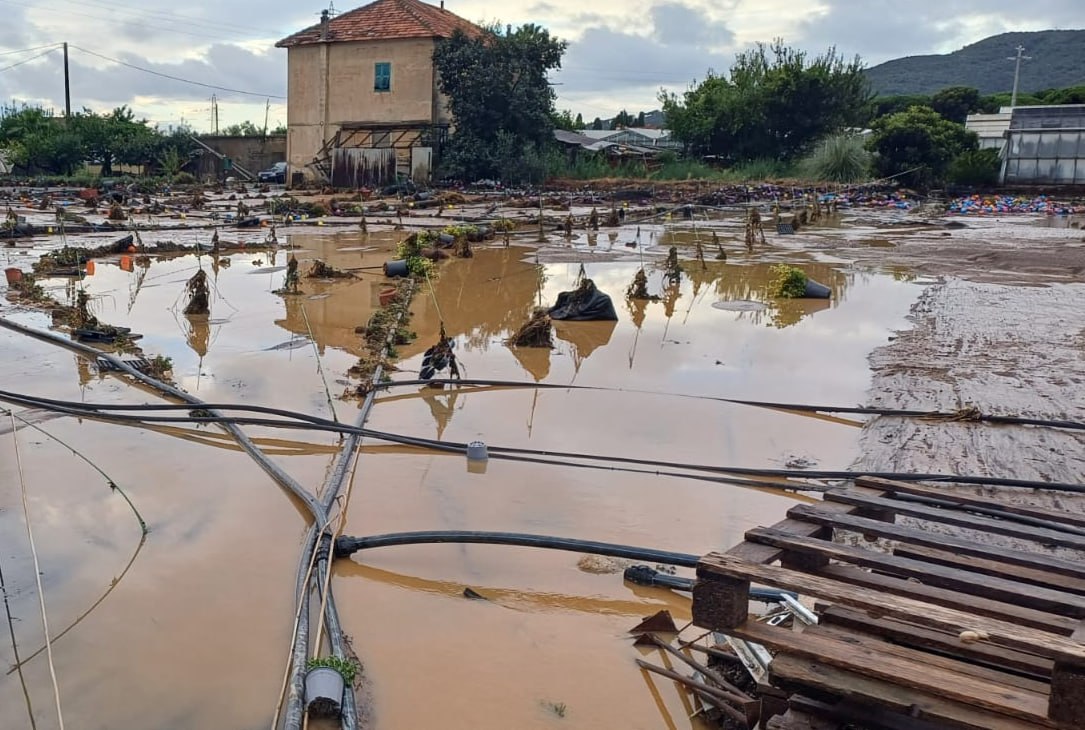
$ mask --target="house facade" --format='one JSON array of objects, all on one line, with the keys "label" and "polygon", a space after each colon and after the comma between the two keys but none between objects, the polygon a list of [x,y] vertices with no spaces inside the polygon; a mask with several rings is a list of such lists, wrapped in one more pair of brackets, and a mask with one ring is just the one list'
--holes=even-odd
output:
[{"label": "house facade", "polygon": [[440,94],[433,55],[437,42],[459,31],[472,35],[483,32],[475,25],[440,7],[416,0],[377,0],[370,4],[331,18],[325,11],[319,23],[281,40],[275,45],[288,51],[287,159],[290,180],[298,175],[326,181],[340,188],[384,185],[405,177],[428,179],[435,155],[447,137],[452,122],[446,99]]}]

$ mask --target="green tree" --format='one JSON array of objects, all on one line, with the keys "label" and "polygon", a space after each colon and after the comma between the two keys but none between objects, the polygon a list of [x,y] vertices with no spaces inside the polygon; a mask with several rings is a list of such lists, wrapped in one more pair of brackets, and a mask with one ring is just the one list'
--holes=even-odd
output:
[{"label": "green tree", "polygon": [[612,129],[616,129],[633,125],[634,119],[624,108],[614,118],[611,125]]},{"label": "green tree", "polygon": [[575,125],[575,129],[580,130],[584,129],[585,125],[582,114],[578,113],[576,116],[574,124]]},{"label": "green tree", "polygon": [[594,131],[601,131],[604,129],[602,120],[598,117],[596,117],[591,124],[590,129]]},{"label": "green tree", "polygon": [[475,38],[460,32],[438,43],[434,52],[434,61],[439,77],[439,88],[449,99],[449,107],[457,128],[443,155],[442,166],[447,174],[466,179],[495,177],[518,168],[507,157],[540,155],[553,144],[552,136],[555,93],[548,80],[548,72],[559,68],[567,43],[550,36],[547,30],[530,23],[502,33],[499,26],[493,25]]},{"label": "green tree", "polygon": [[768,46],[762,44],[738,55],[727,76],[710,73],[704,81],[692,87],[680,97],[662,92],[660,99],[673,136],[691,152],[717,155],[734,162],[762,159],[792,160],[809,150],[817,140],[866,121],[870,97],[861,59],[846,61],[833,48],[813,58],[778,41]]},{"label": "green tree", "polygon": [[871,120],[873,120],[899,112],[904,111],[914,106],[931,106],[931,97],[919,94],[912,94],[908,95],[901,95],[877,97],[871,101]]},{"label": "green tree", "polygon": [[634,126],[641,128],[643,128],[646,122],[645,117],[645,112],[641,111],[637,116]]},{"label": "green tree", "polygon": [[564,111],[554,113],[552,117],[552,123],[554,128],[569,131],[573,131],[578,129],[576,121],[569,110],[562,110]]},{"label": "green tree", "polygon": [[243,122],[229,125],[221,130],[221,135],[226,136],[264,136],[264,131],[262,127],[258,127],[250,121]]},{"label": "green tree", "polygon": [[0,145],[6,146],[11,151],[11,160],[15,166],[29,173],[71,174],[84,158],[84,146],[81,136],[63,119],[53,117],[40,108],[25,107],[0,119]]},{"label": "green tree", "polygon": [[946,119],[929,107],[916,106],[904,111],[887,116],[873,122],[873,134],[867,146],[875,155],[875,166],[881,177],[898,176],[907,184],[923,187],[942,181],[951,162],[960,155],[978,148],[978,137],[959,124]]},{"label": "green tree", "polygon": [[931,97],[931,107],[937,112],[947,119],[963,124],[966,120],[968,114],[977,112],[981,107],[981,99],[978,89],[962,86],[946,87]]},{"label": "green tree", "polygon": [[156,132],[147,126],[146,120],[137,120],[128,106],[122,106],[105,115],[99,115],[86,108],[72,118],[73,129],[81,138],[87,159],[101,164],[101,175],[113,175],[113,164],[142,165],[151,162]]}]

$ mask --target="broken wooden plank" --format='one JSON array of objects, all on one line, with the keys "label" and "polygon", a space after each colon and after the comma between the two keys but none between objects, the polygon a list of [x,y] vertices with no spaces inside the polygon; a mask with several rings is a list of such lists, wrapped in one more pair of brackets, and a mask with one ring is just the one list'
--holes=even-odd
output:
[{"label": "broken wooden plank", "polygon": [[1010,671],[1040,679],[1050,678],[1053,661],[1026,652],[990,645],[984,642],[970,643],[961,642],[958,634],[920,626],[896,619],[874,618],[861,611],[835,605],[819,608],[819,625],[836,626],[857,632],[867,633],[906,646],[923,649],[943,655]]},{"label": "broken wooden plank", "polygon": [[914,502],[897,500],[878,496],[876,491],[858,488],[833,490],[823,494],[826,501],[870,509],[881,510],[928,521],[956,526],[985,533],[1005,536],[1032,541],[1045,546],[1061,546],[1085,551],[1085,536],[1016,522],[1009,519],[998,519],[984,516],[965,511],[935,507]]},{"label": "broken wooden plank", "polygon": [[1070,636],[1078,620],[1012,604],[960,593],[956,591],[926,585],[908,580],[874,573],[850,565],[834,564],[817,571],[815,575],[890,594],[912,598],[975,615],[978,622],[985,617],[1002,620],[1063,636]]},{"label": "broken wooden plank", "polygon": [[920,657],[905,658],[886,651],[885,643],[854,635],[850,641],[812,630],[800,633],[768,626],[755,621],[750,621],[730,632],[738,637],[770,647],[788,655],[810,659],[871,678],[892,682],[900,687],[967,704],[999,714],[1045,724],[1048,704],[1048,693],[1010,685],[997,681],[990,676],[979,678],[922,659],[922,652],[910,652]]},{"label": "broken wooden plank", "polygon": [[901,713],[905,716],[938,723],[961,730],[1035,730],[1039,726],[1052,726],[1049,722],[1040,724],[990,712],[961,703],[908,690],[895,684],[839,669],[820,662],[780,653],[774,660],[770,669],[774,685],[800,691],[816,690],[839,698],[877,705]]},{"label": "broken wooden plank", "polygon": [[[718,552],[702,557],[697,572],[710,584],[716,575],[731,580],[754,581],[865,610],[875,615],[903,619],[919,624],[956,632],[967,630],[984,631],[990,643],[1023,650],[1085,667],[1085,645],[1054,633],[1017,625],[1008,621],[978,616],[972,613],[906,597],[877,592],[841,581],[802,573],[774,566],[749,564]],[[733,627],[705,627],[725,631]]]},{"label": "broken wooden plank", "polygon": [[1042,611],[1079,618],[1085,618],[1085,597],[1048,588],[1034,587],[999,577],[978,575],[959,568],[950,568],[843,544],[794,536],[767,528],[757,528],[746,532],[746,539],[790,551],[811,552],[833,560],[844,562],[899,577],[916,579],[925,585],[935,586],[1003,602],[1012,603]]},{"label": "broken wooden plank", "polygon": [[835,730],[841,727],[862,727],[871,730],[945,730],[946,725],[941,722],[935,723],[923,720],[868,703],[851,700],[838,700],[831,703],[822,702],[800,694],[791,697],[789,703],[790,707],[806,714],[836,721]]},{"label": "broken wooden plank", "polygon": [[960,568],[984,575],[1003,577],[1027,584],[1055,588],[1080,595],[1085,595],[1085,580],[1032,568],[1009,564],[1000,560],[959,555],[953,552],[911,545],[896,545],[893,550],[894,555],[949,567]]},{"label": "broken wooden plank", "polygon": [[803,504],[793,507],[788,513],[792,518],[872,536],[887,538],[906,543],[949,550],[986,559],[996,559],[1013,564],[1081,578],[1085,576],[1085,565],[1075,562],[1039,554],[992,545],[985,545],[966,539],[932,533],[916,528],[902,526],[834,512],[826,512],[819,506]]},{"label": "broken wooden plank", "polygon": [[962,505],[995,509],[1013,515],[1017,515],[1085,528],[1085,515],[1060,510],[1048,509],[1032,506],[1022,506],[980,496],[945,491],[945,489],[918,483],[902,482],[873,477],[860,477],[855,480],[856,485],[881,491],[885,493],[899,493],[941,500]]}]

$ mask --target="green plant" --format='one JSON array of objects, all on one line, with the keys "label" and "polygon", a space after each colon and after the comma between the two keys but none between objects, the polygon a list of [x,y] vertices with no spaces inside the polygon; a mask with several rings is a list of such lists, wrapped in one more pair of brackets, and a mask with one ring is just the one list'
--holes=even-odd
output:
[{"label": "green plant", "polygon": [[150,360],[148,371],[152,376],[161,377],[172,370],[173,364],[171,358],[164,356],[158,355]]},{"label": "green plant", "polygon": [[172,181],[174,185],[194,185],[197,181],[196,177],[190,173],[186,172],[179,172],[173,176]]},{"label": "green plant", "polygon": [[311,658],[306,663],[307,670],[323,667],[336,670],[343,678],[345,683],[349,685],[352,684],[360,668],[357,662],[352,659],[330,656]]},{"label": "green plant", "polygon": [[801,298],[805,296],[807,280],[806,274],[799,268],[783,264],[778,264],[771,267],[772,276],[770,290],[773,296],[781,298]]},{"label": "green plant", "polygon": [[989,148],[967,151],[957,156],[950,165],[947,172],[947,177],[950,182],[960,185],[969,186],[988,186],[997,184],[1001,166],[1001,160],[997,150]]},{"label": "green plant", "polygon": [[804,175],[814,180],[847,183],[859,182],[869,177],[871,158],[870,154],[865,148],[862,139],[856,135],[843,133],[830,136],[821,140],[810,155],[804,159],[800,167]]}]

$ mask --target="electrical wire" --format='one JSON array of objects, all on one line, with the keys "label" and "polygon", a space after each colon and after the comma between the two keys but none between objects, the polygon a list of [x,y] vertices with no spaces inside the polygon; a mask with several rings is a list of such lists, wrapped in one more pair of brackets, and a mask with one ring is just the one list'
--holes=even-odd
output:
[{"label": "electrical wire", "polygon": [[40,50],[47,48],[58,48],[62,44],[54,43],[52,44],[47,44],[40,46],[24,49],[0,52],[0,56],[14,55],[23,53],[27,53]]},{"label": "electrical wire", "polygon": [[2,68],[0,68],[0,72],[8,71],[17,67],[41,58],[56,51],[60,47],[55,47],[44,52]]},{"label": "electrical wire", "polygon": [[131,63],[107,56],[70,43],[69,47],[95,57],[149,74],[163,78],[205,88],[236,94],[270,99],[285,100],[286,96],[247,91],[200,82],[144,68]]},{"label": "electrical wire", "polygon": [[[1085,485],[1020,479],[938,473],[913,473],[830,470],[776,469],[694,464],[598,454],[489,446],[491,458],[571,467],[653,474],[728,483],[734,482],[733,475],[760,479],[765,477],[790,479],[851,480],[861,476],[877,477],[902,481],[925,481],[1026,488],[1085,493]],[[0,391],[0,400],[87,418],[124,423],[225,423],[358,434],[384,441],[455,453],[466,453],[466,443],[415,437],[336,424],[325,419],[256,406],[214,406],[216,411],[234,409],[274,412],[297,420],[285,420],[235,417],[216,415],[194,417],[138,416],[110,413],[80,404],[59,404],[48,399],[29,399]],[[799,491],[825,491],[826,487],[797,481],[782,487]],[[579,463],[584,461],[650,467],[652,471]],[[157,410],[159,406],[123,406],[109,405],[109,409],[121,408],[138,411]],[[779,487],[783,485],[759,483],[742,485]],[[715,476],[711,478],[687,472],[704,472]],[[163,408],[174,409],[179,406],[170,405]]]},{"label": "electrical wire", "polygon": [[64,722],[59,688],[52,651],[52,640],[49,633],[47,613],[39,560],[32,528],[29,504],[15,418],[13,413],[8,413],[11,418],[13,431],[12,435],[22,499],[22,504],[28,538],[32,556],[43,630],[47,652],[47,657],[53,689],[58,722],[60,730],[64,730]]}]

